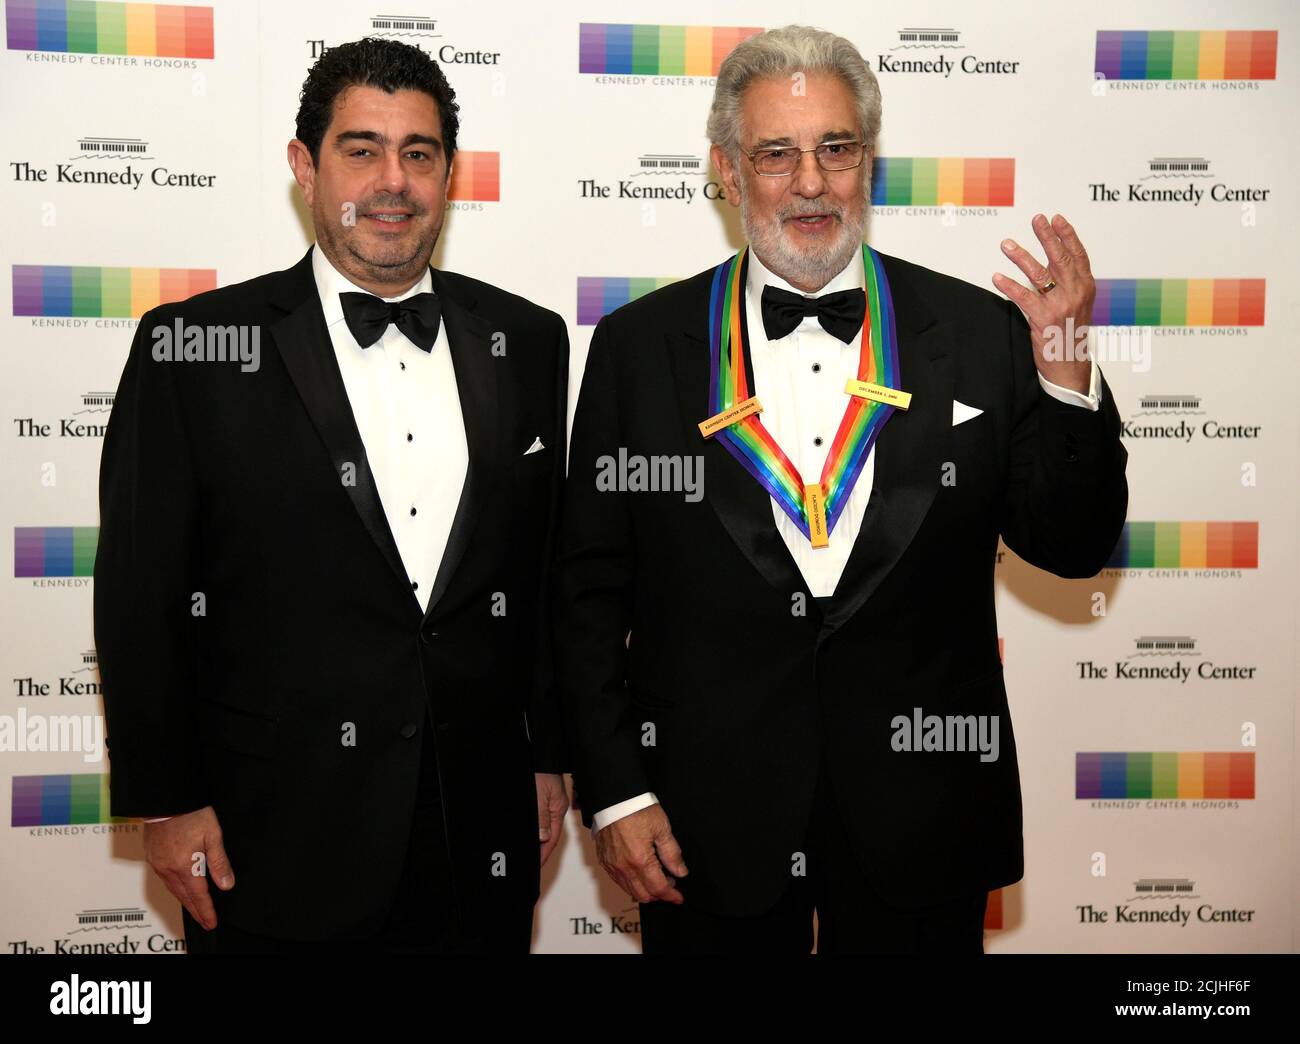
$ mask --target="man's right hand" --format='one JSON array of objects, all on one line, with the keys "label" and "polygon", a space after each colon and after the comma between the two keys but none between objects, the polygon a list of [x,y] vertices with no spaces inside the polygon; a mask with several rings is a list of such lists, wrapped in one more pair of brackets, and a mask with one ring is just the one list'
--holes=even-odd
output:
[{"label": "man's right hand", "polygon": [[614,881],[635,900],[644,903],[660,900],[676,904],[682,904],[684,899],[671,878],[685,877],[688,872],[679,846],[672,834],[668,818],[660,805],[656,804],[619,819],[599,830],[595,837],[597,855],[602,865]]},{"label": "man's right hand", "polygon": [[217,918],[204,875],[195,875],[196,855],[203,854],[207,873],[224,892],[235,886],[234,874],[222,842],[222,834],[213,806],[207,806],[195,812],[176,816],[163,822],[143,824],[145,859],[170,891],[206,930],[216,928]]}]

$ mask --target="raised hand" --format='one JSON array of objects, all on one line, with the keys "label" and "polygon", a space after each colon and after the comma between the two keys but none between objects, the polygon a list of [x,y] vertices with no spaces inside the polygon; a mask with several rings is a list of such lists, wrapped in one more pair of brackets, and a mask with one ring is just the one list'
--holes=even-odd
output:
[{"label": "raised hand", "polygon": [[1091,363],[1087,355],[1087,337],[1096,291],[1087,253],[1071,224],[1059,213],[1049,222],[1044,214],[1036,214],[1032,221],[1032,227],[1044,249],[1048,262],[1046,266],[1012,239],[1002,240],[1002,250],[1027,277],[1033,289],[1001,273],[993,275],[993,284],[1020,308],[1030,327],[1036,365],[1043,378],[1052,383],[1085,393],[1089,390]]}]

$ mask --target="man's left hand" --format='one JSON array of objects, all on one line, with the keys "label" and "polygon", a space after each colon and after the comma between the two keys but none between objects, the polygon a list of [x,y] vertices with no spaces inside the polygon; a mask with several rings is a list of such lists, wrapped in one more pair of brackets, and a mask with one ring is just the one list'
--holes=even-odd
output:
[{"label": "man's left hand", "polygon": [[1002,250],[1030,280],[1033,290],[1000,273],[993,275],[993,284],[1020,308],[1030,327],[1036,367],[1044,379],[1054,384],[1086,394],[1089,389],[1091,362],[1087,355],[1087,336],[1096,290],[1087,253],[1072,226],[1059,213],[1049,222],[1044,214],[1033,217],[1032,227],[1046,253],[1048,263],[1045,268],[1034,256],[1011,239],[1002,240]]},{"label": "man's left hand", "polygon": [[564,820],[569,804],[563,776],[559,774],[535,773],[537,801],[540,855],[541,865],[545,863],[557,845],[562,834]]}]

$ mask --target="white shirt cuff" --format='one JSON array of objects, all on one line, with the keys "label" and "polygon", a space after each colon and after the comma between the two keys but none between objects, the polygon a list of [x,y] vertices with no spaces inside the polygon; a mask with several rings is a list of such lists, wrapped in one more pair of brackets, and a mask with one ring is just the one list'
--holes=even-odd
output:
[{"label": "white shirt cuff", "polygon": [[1041,386],[1047,394],[1062,402],[1095,411],[1099,409],[1101,400],[1100,370],[1094,359],[1090,361],[1090,374],[1089,391],[1086,395],[1073,389],[1064,388],[1045,379],[1040,371],[1038,378]]},{"label": "white shirt cuff", "polygon": [[657,803],[659,799],[651,792],[646,792],[618,803],[596,812],[593,816],[592,836],[611,823]]},{"label": "white shirt cuff", "polygon": [[167,816],[165,817],[155,817],[142,819],[142,822],[147,823],[152,823],[163,822],[176,817],[172,816]]}]

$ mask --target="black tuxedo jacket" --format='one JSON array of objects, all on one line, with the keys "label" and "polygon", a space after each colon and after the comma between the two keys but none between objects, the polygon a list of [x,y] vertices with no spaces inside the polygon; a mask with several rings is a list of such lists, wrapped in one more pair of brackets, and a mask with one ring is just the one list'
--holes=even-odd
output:
[{"label": "black tuxedo jacket", "polygon": [[[913,394],[911,409],[891,415],[876,442],[873,487],[860,531],[827,613],[819,612],[775,525],[769,494],[714,440],[704,441],[695,425],[709,415],[708,272],[652,293],[604,317],[594,333],[573,427],[556,594],[558,679],[575,745],[575,787],[586,815],[642,792],[654,791],[668,816],[690,873],[678,883],[687,902],[730,916],[759,914],[780,897],[802,845],[822,757],[852,846],[880,894],[906,909],[1017,881],[1023,873],[1021,794],[998,647],[994,605],[994,566],[999,534],[1021,558],[1062,577],[1088,577],[1100,570],[1117,542],[1127,510],[1126,460],[1115,403],[1107,386],[1099,412],[1059,402],[1038,385],[1027,324],[1015,306],[988,291],[893,257],[883,256],[895,303],[902,387]],[[999,715],[1000,758],[986,763],[971,753],[895,752],[891,720],[918,707],[928,714]],[[594,480],[601,456],[703,456],[703,499],[692,504],[679,492],[602,492]],[[953,398],[985,412],[954,427]]]},{"label": "black tuxedo jacket", "polygon": [[[104,445],[100,481],[101,529],[95,568],[95,629],[107,718],[113,815],[162,816],[214,805],[237,880],[229,894],[210,886],[219,916],[250,932],[286,938],[347,938],[378,931],[398,885],[416,795],[420,738],[429,728],[437,751],[446,832],[459,905],[471,914],[489,904],[535,903],[539,877],[534,771],[566,771],[542,620],[546,574],[563,481],[568,338],[561,317],[478,280],[434,269],[466,430],[470,466],[426,613],[410,586],[380,502],[324,321],[309,253],[294,267],[151,310],[142,318],[119,386]],[[179,320],[188,325],[252,325],[260,332],[260,367],[251,373],[230,362],[156,362],[152,329]],[[524,455],[538,435],[546,449]]]}]

